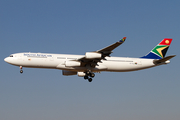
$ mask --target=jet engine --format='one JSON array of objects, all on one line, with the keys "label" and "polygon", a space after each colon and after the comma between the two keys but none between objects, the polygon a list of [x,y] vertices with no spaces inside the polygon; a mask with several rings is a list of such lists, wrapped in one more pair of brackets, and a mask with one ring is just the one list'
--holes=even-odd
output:
[{"label": "jet engine", "polygon": [[99,59],[103,56],[102,55],[101,53],[91,52],[86,52],[85,57],[87,59]]},{"label": "jet engine", "polygon": [[78,72],[78,76],[80,77],[84,77],[86,74],[83,72]]}]

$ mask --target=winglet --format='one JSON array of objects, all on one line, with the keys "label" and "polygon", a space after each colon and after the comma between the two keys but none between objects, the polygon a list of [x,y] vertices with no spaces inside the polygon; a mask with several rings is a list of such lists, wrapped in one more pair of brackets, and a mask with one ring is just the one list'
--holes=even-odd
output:
[{"label": "winglet", "polygon": [[126,39],[126,37],[124,37],[118,42],[124,42]]}]

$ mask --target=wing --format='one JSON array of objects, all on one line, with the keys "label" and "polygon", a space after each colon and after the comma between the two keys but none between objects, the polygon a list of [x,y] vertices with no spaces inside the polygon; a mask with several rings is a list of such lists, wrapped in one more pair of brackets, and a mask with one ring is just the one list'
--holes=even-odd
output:
[{"label": "wing", "polygon": [[124,43],[124,42],[126,39],[126,37],[123,37],[121,40],[111,45],[99,50],[92,52],[86,52],[85,57],[83,57],[77,60],[77,61],[81,62],[82,67],[83,66],[90,65],[91,67],[95,67],[97,64],[97,62],[101,62],[102,59],[105,59],[106,56],[110,56],[110,55],[115,48],[116,48],[123,43]]},{"label": "wing", "polygon": [[126,37],[122,37],[124,38],[119,41],[111,45],[100,50],[95,51],[98,53],[100,53],[104,56],[109,56],[115,48],[122,44],[126,39]]}]

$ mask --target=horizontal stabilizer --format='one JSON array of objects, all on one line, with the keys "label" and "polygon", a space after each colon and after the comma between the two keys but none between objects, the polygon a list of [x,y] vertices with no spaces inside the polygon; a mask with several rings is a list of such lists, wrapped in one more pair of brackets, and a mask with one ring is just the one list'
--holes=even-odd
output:
[{"label": "horizontal stabilizer", "polygon": [[170,55],[172,56],[168,56],[164,58],[157,60],[152,61],[155,63],[153,64],[158,64],[163,63],[172,58],[176,56],[177,55]]}]

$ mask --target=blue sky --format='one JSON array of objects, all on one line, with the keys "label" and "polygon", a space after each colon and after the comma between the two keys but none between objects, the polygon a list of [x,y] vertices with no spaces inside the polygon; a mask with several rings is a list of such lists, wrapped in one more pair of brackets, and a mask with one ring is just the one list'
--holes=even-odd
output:
[{"label": "blue sky", "polygon": [[[93,0],[89,1],[85,0],[33,0],[29,1],[19,0],[7,0],[0,3],[0,47],[1,59],[0,63],[1,67],[0,84],[0,120],[55,120],[59,119],[72,120],[90,120],[94,119],[103,120],[150,120],[154,119],[163,120],[176,120],[180,118],[180,99],[179,60],[180,17],[180,1],[176,0],[153,0],[149,1],[139,0]],[[103,72],[99,74],[97,73],[92,83],[87,82],[82,78],[75,76],[65,77],[60,70],[24,68],[24,73],[20,75],[18,67],[10,65],[4,62],[4,58],[13,53],[24,52],[35,52],[75,54],[84,54],[89,51],[94,51],[105,47],[119,40],[125,36],[127,37],[126,43],[115,49],[111,56],[134,57],[140,57],[147,53],[164,38],[174,38],[167,54],[168,55],[178,55],[172,59],[170,64],[140,71],[124,73]]]}]

